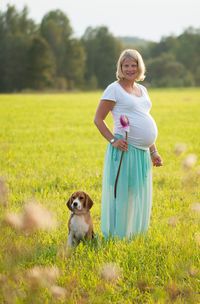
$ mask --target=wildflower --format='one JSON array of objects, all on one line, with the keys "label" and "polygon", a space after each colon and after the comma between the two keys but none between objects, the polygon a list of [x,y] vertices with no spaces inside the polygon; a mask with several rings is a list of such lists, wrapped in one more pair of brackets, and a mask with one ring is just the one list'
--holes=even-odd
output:
[{"label": "wildflower", "polygon": [[33,232],[38,229],[45,230],[49,230],[55,227],[56,223],[51,213],[40,205],[36,203],[31,202],[27,204],[26,204],[22,213],[18,215],[19,214],[11,213],[6,215],[4,219],[5,223],[6,223],[13,228],[24,232]]},{"label": "wildflower", "polygon": [[200,203],[193,203],[191,206],[191,210],[197,213],[200,213]]},{"label": "wildflower", "polygon": [[186,144],[182,143],[177,143],[174,148],[174,153],[178,156],[185,152],[187,148]]},{"label": "wildflower", "polygon": [[46,287],[53,285],[58,278],[59,276],[59,270],[56,266],[48,267],[35,266],[27,271],[27,277],[28,281],[32,288],[34,288],[40,286],[48,286]]},{"label": "wildflower", "polygon": [[[129,121],[127,116],[125,115],[121,115],[120,118],[121,128],[124,129],[125,133],[125,138],[126,142],[128,138],[128,133],[130,128],[129,125]],[[116,199],[117,191],[117,185],[120,172],[121,165],[124,153],[124,151],[122,151],[120,160],[118,169],[115,181],[114,190],[114,196]]]},{"label": "wildflower", "polygon": [[59,300],[64,300],[62,299],[66,298],[67,294],[67,290],[65,288],[55,285],[54,285],[50,287],[50,291],[51,291],[53,297]]},{"label": "wildflower", "polygon": [[197,268],[193,266],[190,266],[188,270],[189,275],[193,277],[195,277],[199,272]]},{"label": "wildflower", "polygon": [[5,223],[10,226],[16,230],[21,230],[23,227],[23,220],[21,215],[18,215],[14,213],[9,213],[5,216],[4,221]]},{"label": "wildflower", "polygon": [[190,169],[196,164],[197,160],[197,156],[194,154],[189,154],[184,160],[182,164],[184,169]]},{"label": "wildflower", "polygon": [[51,266],[53,267],[46,267],[43,269],[43,273],[47,281],[52,284],[57,280],[60,274],[60,273],[59,269],[55,266]]},{"label": "wildflower", "polygon": [[44,285],[45,280],[44,279],[42,271],[42,268],[38,266],[37,266],[33,267],[34,268],[28,270],[27,272],[27,276],[26,276],[28,281],[32,288],[38,287],[40,285]]},{"label": "wildflower", "polygon": [[101,270],[101,277],[107,281],[116,281],[120,276],[121,272],[120,268],[115,264],[113,263],[108,263],[104,265]]},{"label": "wildflower", "polygon": [[56,224],[53,218],[51,213],[46,209],[37,203],[31,202],[24,206],[23,223],[23,230],[26,231],[30,232],[36,230],[36,229],[49,230],[55,227],[55,223]]},{"label": "wildflower", "polygon": [[122,128],[126,131],[124,132],[129,132],[129,127],[130,129],[129,125],[129,121],[127,116],[125,115],[121,115],[120,117],[120,121]]},{"label": "wildflower", "polygon": [[168,221],[168,225],[174,227],[178,224],[178,217],[174,216],[173,216],[169,218]]}]

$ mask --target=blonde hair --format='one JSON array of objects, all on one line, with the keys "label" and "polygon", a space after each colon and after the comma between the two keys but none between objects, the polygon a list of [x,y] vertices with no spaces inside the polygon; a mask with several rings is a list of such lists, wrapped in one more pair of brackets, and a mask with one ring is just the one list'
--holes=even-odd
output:
[{"label": "blonde hair", "polygon": [[116,78],[119,80],[123,79],[124,77],[122,70],[122,64],[124,60],[128,58],[132,59],[137,62],[138,66],[138,74],[136,80],[137,81],[143,81],[145,77],[145,72],[146,70],[144,62],[141,55],[140,54],[137,50],[131,49],[125,49],[120,55],[119,59],[118,60],[117,65]]}]

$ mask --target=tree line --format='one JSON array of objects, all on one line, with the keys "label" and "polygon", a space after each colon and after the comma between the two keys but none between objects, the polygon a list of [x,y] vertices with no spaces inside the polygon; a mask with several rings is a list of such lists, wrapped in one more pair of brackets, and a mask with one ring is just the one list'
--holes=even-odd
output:
[{"label": "tree line", "polygon": [[[86,89],[86,90],[104,88],[109,83],[115,80],[116,62],[120,53],[125,47],[122,40],[112,35],[107,27],[103,26],[94,28],[88,27],[82,37],[78,39],[73,36],[73,31],[68,18],[61,10],[56,10],[48,12],[42,19],[41,24],[36,24],[28,15],[28,8],[24,7],[22,11],[18,11],[14,6],[8,5],[5,12],[0,12],[0,92],[16,92],[26,90],[44,90],[48,89],[59,90]],[[145,78],[146,85],[161,87],[200,86],[200,58],[199,54],[200,42],[200,29],[188,28],[181,35],[162,38],[160,42],[150,42],[140,45],[129,45],[129,47],[138,49],[142,54],[147,68],[146,79]]]}]

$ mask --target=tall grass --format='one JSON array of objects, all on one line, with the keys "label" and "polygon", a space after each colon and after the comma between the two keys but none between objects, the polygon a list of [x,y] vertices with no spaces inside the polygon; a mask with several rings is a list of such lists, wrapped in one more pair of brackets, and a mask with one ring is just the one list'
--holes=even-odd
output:
[{"label": "tall grass", "polygon": [[[1,215],[0,228],[1,232],[0,237],[1,248],[0,255],[0,302],[5,303],[125,303],[200,303],[200,213],[199,209],[200,195],[200,175],[199,158],[190,165],[183,165],[188,154],[200,155],[199,135],[200,131],[200,89],[150,90],[153,107],[151,112],[157,123],[159,131],[157,146],[164,161],[164,167],[153,169],[154,182],[153,205],[150,228],[146,235],[136,236],[131,240],[103,239],[100,230],[101,189],[104,154],[107,143],[98,132],[93,123],[93,116],[102,92],[47,95],[43,94],[27,95],[0,95],[0,174],[1,178],[0,187]],[[93,242],[81,243],[75,250],[67,250],[65,246],[68,232],[67,223],[69,216],[65,203],[72,192],[80,189],[88,192],[94,201],[94,206],[91,211],[97,236]],[[30,211],[30,204],[35,204],[38,216],[33,220],[33,226],[37,222],[37,229],[23,226],[21,221],[27,216],[27,207]],[[57,221],[57,225],[43,225],[46,215],[51,224],[50,215]],[[106,121],[112,129],[112,121],[110,115]],[[175,146],[182,142],[181,149],[174,151]],[[33,215],[35,210],[28,213]]]}]

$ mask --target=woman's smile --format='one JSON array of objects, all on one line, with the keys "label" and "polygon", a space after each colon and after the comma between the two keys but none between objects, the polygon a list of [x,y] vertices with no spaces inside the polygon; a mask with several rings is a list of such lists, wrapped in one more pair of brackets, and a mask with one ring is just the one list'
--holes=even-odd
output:
[{"label": "woman's smile", "polygon": [[137,62],[134,60],[130,58],[127,58],[123,61],[122,66],[122,72],[124,76],[128,78],[133,78],[134,80],[137,76],[138,68]]}]

